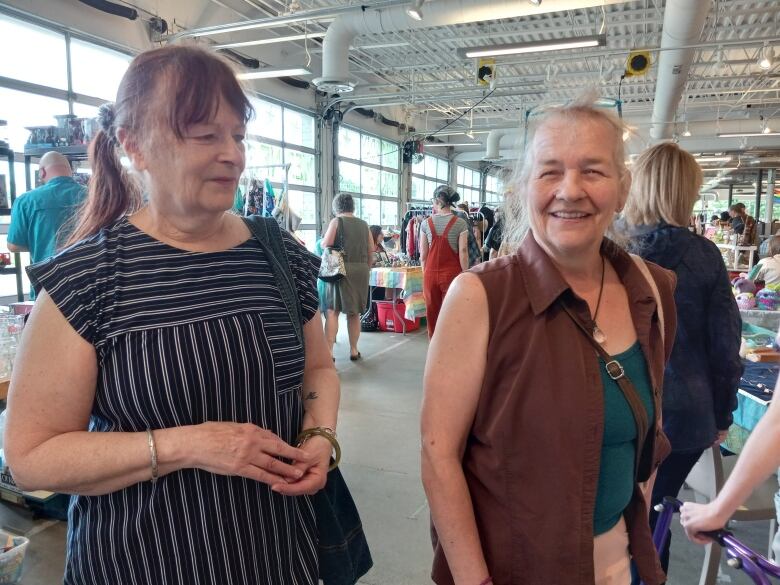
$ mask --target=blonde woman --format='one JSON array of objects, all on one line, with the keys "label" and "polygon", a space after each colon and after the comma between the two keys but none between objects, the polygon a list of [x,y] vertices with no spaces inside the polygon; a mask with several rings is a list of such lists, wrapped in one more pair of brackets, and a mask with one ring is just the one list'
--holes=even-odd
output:
[{"label": "blonde woman", "polygon": [[[737,387],[742,371],[739,355],[741,322],[724,263],[717,247],[710,241],[689,231],[686,227],[702,183],[702,172],[692,155],[670,142],[651,147],[639,157],[632,168],[633,182],[630,196],[623,215],[632,239],[632,249],[646,259],[675,272],[677,279],[675,294],[678,329],[673,351],[664,375],[663,426],[672,446],[672,453],[659,468],[652,496],[652,505],[658,504],[665,496],[676,496],[689,472],[705,449],[723,440],[732,420],[732,412],[735,408]],[[664,570],[668,568],[670,536],[660,556]],[[651,525],[655,524],[657,513],[651,510]]]},{"label": "blonde woman", "polygon": [[[647,585],[660,585],[665,579],[652,543],[640,482],[647,481],[669,447],[659,426],[663,372],[674,335],[673,274],[633,258],[604,236],[627,199],[631,178],[625,166],[621,121],[590,102],[555,108],[539,117],[508,205],[506,238],[520,244],[516,253],[480,265],[456,278],[447,296],[427,356],[422,414],[422,476],[435,527],[433,579],[438,585],[535,583],[601,585],[629,583],[632,557]],[[618,360],[635,387],[630,408],[621,385],[608,375],[607,364]]]}]

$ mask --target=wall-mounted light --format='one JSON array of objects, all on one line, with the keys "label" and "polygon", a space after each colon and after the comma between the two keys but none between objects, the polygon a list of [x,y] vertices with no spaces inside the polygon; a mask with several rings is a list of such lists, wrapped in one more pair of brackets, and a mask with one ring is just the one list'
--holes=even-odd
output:
[{"label": "wall-mounted light", "polygon": [[575,37],[518,43],[462,48],[457,49],[457,54],[463,58],[475,58],[552,51],[578,48],[606,46],[606,35],[593,35],[591,36]]},{"label": "wall-mounted light", "polygon": [[417,21],[422,21],[424,17],[422,10],[422,6],[425,0],[415,0],[407,7],[406,12],[409,17]]},{"label": "wall-mounted light", "polygon": [[311,75],[312,73],[308,69],[301,67],[296,67],[292,68],[267,68],[252,72],[240,73],[235,76],[239,79],[244,80],[285,77],[288,77],[302,75]]}]

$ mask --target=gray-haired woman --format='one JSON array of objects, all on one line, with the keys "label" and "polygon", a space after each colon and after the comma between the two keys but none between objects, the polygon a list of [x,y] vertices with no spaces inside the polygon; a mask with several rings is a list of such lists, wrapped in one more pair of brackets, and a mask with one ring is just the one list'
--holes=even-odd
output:
[{"label": "gray-haired woman", "polygon": [[370,268],[373,262],[374,242],[366,222],[354,216],[355,204],[352,195],[342,193],[335,196],[332,207],[335,218],[330,222],[322,241],[322,247],[342,245],[345,256],[346,270],[346,277],[336,282],[327,283],[325,290],[326,319],[325,332],[328,345],[332,354],[338,331],[338,319],[341,312],[346,313],[350,350],[350,360],[354,361],[360,359],[361,355],[357,346],[360,333],[360,316],[366,309]]}]

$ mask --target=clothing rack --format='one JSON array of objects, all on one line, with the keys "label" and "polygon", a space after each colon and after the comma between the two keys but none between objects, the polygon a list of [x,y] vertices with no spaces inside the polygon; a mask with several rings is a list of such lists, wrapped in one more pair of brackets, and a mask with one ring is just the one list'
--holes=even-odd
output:
[{"label": "clothing rack", "polygon": [[[285,170],[285,176],[282,185],[282,196],[287,196],[289,181],[289,174],[291,163],[285,163],[283,164],[253,165],[245,167],[244,172],[241,177],[239,184],[243,188],[244,202],[243,212],[245,216],[248,214],[248,200],[247,195],[251,181],[260,177],[256,176],[252,176],[253,171],[281,168]],[[264,181],[269,177],[263,176],[262,179]]]}]

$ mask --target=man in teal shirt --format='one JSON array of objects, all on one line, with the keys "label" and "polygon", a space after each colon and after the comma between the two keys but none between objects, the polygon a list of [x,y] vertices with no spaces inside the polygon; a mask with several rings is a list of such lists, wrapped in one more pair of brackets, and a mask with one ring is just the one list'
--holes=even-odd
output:
[{"label": "man in teal shirt", "polygon": [[46,260],[57,252],[66,239],[75,215],[86,197],[86,189],[74,181],[70,164],[66,157],[56,152],[48,152],[39,161],[39,177],[43,185],[17,198],[13,205],[9,230],[7,237],[8,249],[12,252],[30,252],[32,264]]}]

